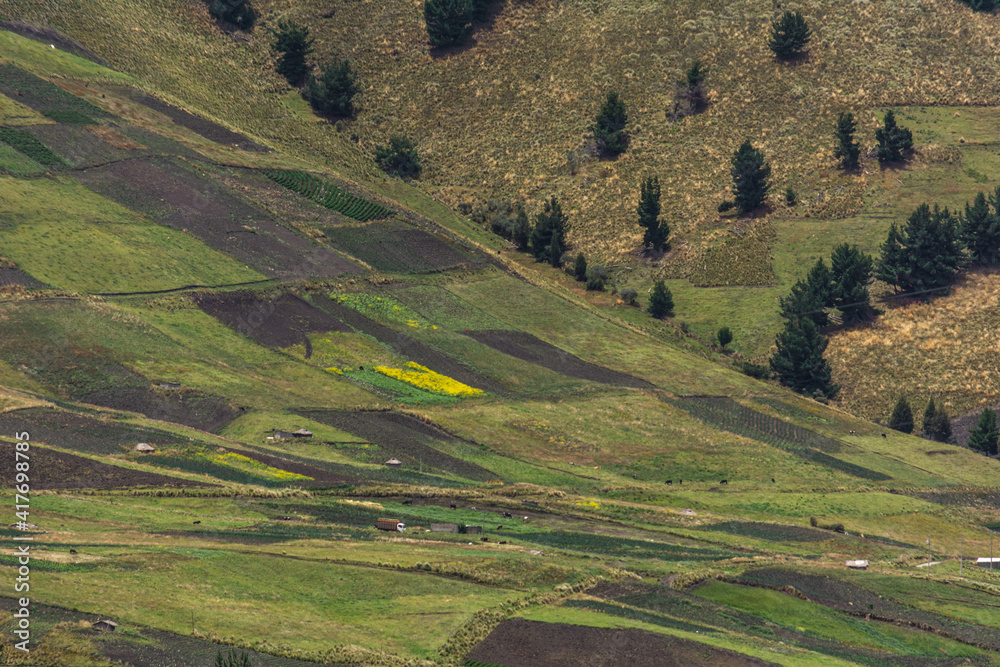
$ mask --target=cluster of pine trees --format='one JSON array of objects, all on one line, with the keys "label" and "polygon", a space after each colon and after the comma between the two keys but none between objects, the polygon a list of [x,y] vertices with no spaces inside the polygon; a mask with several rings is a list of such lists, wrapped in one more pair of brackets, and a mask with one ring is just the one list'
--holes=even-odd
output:
[{"label": "cluster of pine trees", "polygon": [[[970,432],[968,447],[989,456],[996,456],[998,452],[998,442],[1000,435],[998,428],[996,411],[986,408],[981,413],[976,425]],[[936,441],[946,443],[952,439],[952,430],[950,418],[944,405],[936,405],[932,397],[924,410],[922,422],[922,432],[924,436]],[[890,428],[905,433],[913,433],[915,426],[912,410],[905,397],[899,397],[888,423]]]}]

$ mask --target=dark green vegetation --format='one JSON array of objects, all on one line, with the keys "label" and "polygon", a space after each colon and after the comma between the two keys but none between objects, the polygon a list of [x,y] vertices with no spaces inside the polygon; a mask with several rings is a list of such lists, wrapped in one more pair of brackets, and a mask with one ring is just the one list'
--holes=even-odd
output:
[{"label": "dark green vegetation", "polygon": [[[913,181],[915,173],[950,179],[954,153],[931,154],[878,176],[833,168],[833,118],[847,106],[859,117],[858,142],[870,146],[869,103],[828,103],[815,81],[839,76],[837,19],[860,6],[832,5],[809,55],[790,68],[763,57],[772,9],[645,5],[641,30],[626,5],[563,4],[561,17],[542,3],[472,3],[478,42],[467,49],[425,50],[420,6],[401,2],[336,4],[304,2],[288,8],[260,0],[253,37],[216,23],[202,3],[88,0],[46,14],[43,5],[3,5],[4,12],[60,27],[110,59],[118,73],[39,42],[0,32],[0,58],[25,76],[0,99],[4,126],[24,131],[71,166],[43,175],[45,167],[5,144],[0,190],[3,287],[0,293],[0,401],[4,484],[16,473],[12,433],[31,432],[36,602],[59,605],[60,621],[39,624],[38,664],[210,664],[225,643],[259,664],[456,665],[468,659],[510,664],[498,649],[558,648],[580,665],[608,647],[631,666],[669,654],[690,665],[996,664],[995,576],[955,559],[987,553],[997,510],[996,461],[968,449],[880,427],[761,379],[778,309],[801,330],[842,325],[854,306],[885,293],[863,270],[892,220],[852,217],[848,196],[886,215],[918,206],[894,179],[955,210],[974,195]],[[352,121],[322,122],[275,71],[270,32],[288,11],[311,33],[320,63],[351,57],[365,105]],[[734,107],[757,154],[746,172],[749,191],[798,192],[794,206],[760,205],[738,219],[702,218],[728,180]],[[598,161],[583,137],[607,89],[629,100],[628,153]],[[815,330],[807,346],[790,346],[789,383],[823,401],[841,381],[821,371],[823,336]],[[401,128],[422,148],[426,170],[412,183],[384,176],[372,159],[376,146]],[[673,124],[663,113],[678,77],[702,86],[706,112]],[[792,96],[817,96],[815,133],[774,131],[771,114],[799,108]],[[659,97],[642,89],[647,74],[613,52],[631,39],[640,60],[662,36]],[[429,188],[449,206],[480,198],[501,166],[511,180],[472,223],[416,188]],[[503,44],[515,36],[527,49],[558,44],[562,79],[541,56],[514,66]],[[670,225],[670,252],[645,253],[637,206],[641,217]],[[869,391],[882,419],[901,394],[923,407],[927,395],[878,386]],[[940,118],[938,132],[989,133],[979,108],[968,119]],[[963,169],[992,174],[985,144],[962,156]],[[453,136],[452,100],[465,100],[463,152]],[[923,147],[932,121],[898,110]],[[76,623],[107,616],[122,624],[113,636]],[[496,99],[505,106],[503,131],[484,130]],[[605,45],[604,75],[585,57],[596,38]],[[405,521],[406,534],[375,530],[380,517]],[[925,338],[893,349],[940,354]],[[941,389],[934,401],[955,415],[952,390]],[[558,89],[562,121],[552,122],[548,99]],[[845,560],[869,560],[868,572],[846,571]],[[853,325],[836,335],[866,335],[876,328]],[[492,229],[541,261],[511,251]],[[713,64],[710,80],[686,53]],[[422,86],[394,85],[415,71]],[[585,87],[575,77],[581,62],[591,74]],[[952,67],[949,52],[940,52],[934,67]],[[939,13],[925,12],[919,25],[937,25]],[[576,173],[561,163],[571,151]]]},{"label": "dark green vegetation", "polygon": [[338,61],[320,66],[318,75],[311,72],[301,94],[318,114],[331,117],[348,118],[355,114],[354,98],[361,89],[357,81],[356,72],[352,69],[348,59]]},{"label": "dark green vegetation", "polygon": [[645,180],[642,184],[638,209],[638,219],[640,227],[644,228],[643,246],[657,252],[670,249],[670,244],[667,240],[669,236],[669,226],[667,222],[660,219],[661,206],[660,201],[660,186],[658,177],[654,176]]},{"label": "dark green vegetation", "polygon": [[256,14],[249,0],[208,0],[209,11],[213,17],[222,22],[228,23],[244,30],[251,30],[256,20]]},{"label": "dark green vegetation", "polygon": [[289,21],[278,23],[278,28],[275,32],[272,48],[281,54],[275,70],[285,78],[291,86],[300,85],[309,72],[306,60],[307,56],[313,52],[313,46],[315,39],[310,36],[308,27]]},{"label": "dark green vegetation", "polygon": [[876,130],[877,154],[879,162],[884,164],[899,162],[908,156],[913,147],[912,132],[907,128],[897,125],[894,111],[890,109],[886,113],[883,122],[883,127]]},{"label": "dark green vegetation", "polygon": [[400,135],[392,135],[388,145],[377,147],[375,154],[375,159],[381,169],[389,174],[403,178],[412,178],[419,174],[421,167],[421,161],[415,145],[410,138]]},{"label": "dark green vegetation", "polygon": [[370,220],[382,219],[391,216],[391,211],[385,207],[346,192],[314,175],[296,171],[267,169],[263,171],[264,175],[283,186],[306,197],[328,209],[341,213],[346,216],[363,222]]},{"label": "dark green vegetation", "polygon": [[624,102],[616,91],[610,91],[607,95],[591,129],[599,151],[607,157],[616,157],[624,152],[628,148],[629,135],[626,128],[628,118]]},{"label": "dark green vegetation", "polygon": [[430,44],[434,46],[445,47],[458,45],[464,42],[470,33],[473,14],[473,0],[427,0],[423,6],[423,15]]},{"label": "dark green vegetation", "polygon": [[742,215],[754,211],[763,204],[770,189],[771,167],[765,160],[761,151],[753,147],[749,140],[745,140],[741,145],[732,158],[731,174],[733,181],[733,191],[737,212]]},{"label": "dark green vegetation", "polygon": [[810,40],[812,32],[800,11],[785,11],[777,21],[773,22],[769,47],[779,60],[788,61],[802,55]]}]

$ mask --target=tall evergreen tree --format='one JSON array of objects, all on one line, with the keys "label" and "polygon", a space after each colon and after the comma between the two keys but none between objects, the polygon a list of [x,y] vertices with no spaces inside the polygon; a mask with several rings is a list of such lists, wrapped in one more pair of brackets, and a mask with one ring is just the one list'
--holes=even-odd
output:
[{"label": "tall evergreen tree", "polygon": [[516,207],[516,214],[512,229],[512,241],[518,250],[525,251],[529,250],[529,241],[531,233],[531,225],[529,219],[522,203],[518,203]]},{"label": "tall evergreen tree", "polygon": [[530,245],[531,251],[537,261],[551,261],[550,252],[555,238],[560,250],[565,247],[564,238],[567,218],[554,195],[544,204],[543,211],[537,214],[535,224],[530,239]]},{"label": "tall evergreen tree", "polygon": [[944,443],[949,442],[952,436],[952,430],[949,416],[945,407],[942,405],[937,407],[930,424],[930,430],[928,434],[933,440]]},{"label": "tall evergreen tree", "polygon": [[488,17],[490,8],[493,4],[493,0],[472,0],[473,7],[472,12],[474,20],[479,21],[485,21]]},{"label": "tall evergreen tree", "polygon": [[825,308],[834,306],[832,291],[832,273],[821,257],[810,271],[806,279],[797,281],[787,297],[781,299],[779,306],[781,315],[787,319],[793,319],[797,317],[809,317],[818,328],[829,324],[829,318]]},{"label": "tall evergreen tree", "polygon": [[909,284],[909,275],[910,265],[906,242],[905,234],[901,233],[895,222],[892,222],[886,240],[882,245],[880,258],[876,266],[876,277],[886,283],[899,287]]},{"label": "tall evergreen tree", "polygon": [[595,122],[590,128],[593,133],[599,149],[603,155],[613,157],[621,154],[626,150],[629,138],[626,129],[627,115],[624,103],[620,98],[617,92],[608,93]]},{"label": "tall evergreen tree", "polygon": [[976,425],[970,433],[969,447],[984,454],[994,456],[998,454],[998,440],[1000,440],[1000,431],[997,424],[997,413],[989,408],[985,408],[981,414]]},{"label": "tall evergreen tree", "polygon": [[790,60],[801,54],[808,44],[811,36],[811,30],[800,12],[785,11],[780,19],[772,23],[772,32],[769,47],[780,60]]},{"label": "tall evergreen tree", "polygon": [[882,248],[883,255],[879,262],[877,276],[902,291],[923,294],[949,285],[963,261],[959,235],[958,223],[947,209],[931,208],[922,203],[911,215],[901,232],[892,225],[887,239]]},{"label": "tall evergreen tree", "polygon": [[310,74],[306,84],[302,92],[303,96],[318,113],[325,115],[347,118],[354,114],[353,98],[360,90],[355,72],[351,67],[349,61],[346,59],[323,66],[320,75]]},{"label": "tall evergreen tree", "polygon": [[901,396],[898,400],[895,406],[889,421],[889,428],[905,433],[912,433],[914,426],[913,414],[909,404],[905,397]]},{"label": "tall evergreen tree", "polygon": [[276,71],[285,77],[290,85],[299,86],[308,73],[306,58],[313,51],[314,38],[310,38],[308,27],[299,25],[292,21],[281,21],[275,34],[272,49],[282,54],[276,67]]},{"label": "tall evergreen tree", "polygon": [[978,194],[972,206],[966,204],[965,213],[961,220],[960,233],[963,241],[969,252],[971,261],[979,265],[990,266],[1000,264],[1000,187],[996,187],[994,194],[990,196],[989,204],[983,192]]},{"label": "tall evergreen tree", "polygon": [[575,260],[573,269],[576,281],[583,282],[587,276],[587,263],[584,254],[580,251]]},{"label": "tall evergreen tree", "polygon": [[841,160],[841,165],[846,169],[854,169],[858,167],[860,152],[859,144],[854,139],[854,135],[856,128],[856,124],[852,113],[839,113],[837,124],[836,135],[838,142],[838,146],[835,152],[835,156]]},{"label": "tall evergreen tree", "polygon": [[735,153],[732,160],[731,174],[734,182],[734,193],[735,203],[740,214],[744,214],[755,210],[763,204],[771,186],[769,180],[771,173],[771,168],[760,151],[752,146],[747,139]]},{"label": "tall evergreen tree", "polygon": [[855,246],[846,243],[835,246],[831,258],[832,288],[833,303],[841,312],[843,323],[852,324],[866,321],[873,316],[868,289],[870,283],[874,261],[872,257],[862,252]]},{"label": "tall evergreen tree", "polygon": [[648,306],[648,311],[652,317],[659,319],[673,314],[674,306],[673,298],[671,293],[662,280],[655,282],[650,298]]},{"label": "tall evergreen tree", "polygon": [[661,251],[665,249],[669,249],[670,245],[667,241],[669,233],[669,226],[659,218],[661,210],[660,197],[660,184],[657,176],[646,178],[641,185],[640,200],[638,207],[639,225],[645,229],[643,243],[646,248],[652,247],[654,251]]},{"label": "tall evergreen tree", "polygon": [[937,411],[933,398],[930,398],[928,403],[924,411],[922,421],[922,431],[924,435],[931,436],[934,428],[934,421]]},{"label": "tall evergreen tree", "polygon": [[209,13],[217,20],[232,24],[243,30],[248,30],[252,28],[256,19],[256,14],[248,0],[209,0]]},{"label": "tall evergreen tree", "polygon": [[898,162],[907,157],[913,146],[912,134],[910,130],[897,124],[893,110],[889,109],[885,115],[883,127],[876,129],[877,151],[877,156],[880,163],[889,163]]},{"label": "tall evergreen tree", "polygon": [[554,268],[560,268],[562,265],[562,258],[563,250],[560,238],[561,235],[553,234],[552,237],[549,252],[549,263]]},{"label": "tall evergreen tree", "polygon": [[467,39],[471,31],[471,24],[475,8],[471,0],[426,0],[424,7],[424,17],[430,44],[434,46],[446,47],[461,44]]},{"label": "tall evergreen tree", "polygon": [[777,349],[770,361],[770,368],[778,377],[781,383],[802,394],[815,395],[817,392],[829,398],[834,397],[839,387],[831,383],[831,368],[823,357],[828,341],[821,336],[818,329],[810,318],[795,318],[787,321],[784,329],[777,337]]}]

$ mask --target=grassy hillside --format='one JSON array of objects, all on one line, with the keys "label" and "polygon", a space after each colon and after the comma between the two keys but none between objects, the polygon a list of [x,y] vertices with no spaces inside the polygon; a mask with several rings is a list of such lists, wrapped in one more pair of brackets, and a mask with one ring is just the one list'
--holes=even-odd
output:
[{"label": "grassy hillside", "polygon": [[[818,26],[813,55],[791,68],[762,57],[771,5],[656,7],[623,3],[504,3],[470,48],[440,54],[426,49],[417,5],[340,2],[328,5],[257,2],[262,22],[250,36],[225,35],[198,1],[80,0],[68,3],[0,4],[0,14],[59,28],[119,71],[37,41],[0,30],[0,124],[20,137],[0,147],[0,487],[15,483],[14,432],[30,432],[33,652],[0,646],[5,664],[206,665],[230,645],[249,650],[254,665],[585,665],[599,646],[615,664],[641,664],[629,647],[653,645],[694,665],[998,665],[1000,576],[968,560],[989,553],[1000,514],[996,459],[884,429],[868,420],[919,381],[958,411],[995,398],[982,296],[993,292],[991,273],[970,277],[947,301],[894,306],[874,329],[839,333],[829,350],[849,413],[732,371],[733,357],[707,345],[707,332],[729,322],[745,355],[759,355],[771,343],[775,301],[810,261],[844,238],[872,250],[890,221],[926,197],[955,207],[991,179],[993,112],[935,107],[901,109],[924,144],[906,171],[845,176],[831,169],[828,145],[800,134],[854,105],[985,103],[992,59],[965,71],[948,45],[986,50],[988,18],[947,3],[802,7]],[[526,259],[449,207],[490,197],[542,198],[554,192],[571,204],[571,241],[637,289],[668,275],[684,324],[658,321]],[[266,29],[290,15],[314,27],[319,57],[350,55],[365,83],[358,120],[328,126],[312,115],[272,72]],[[778,183],[823,195],[746,223],[716,217],[736,120],[765,138]],[[633,149],[617,162],[583,161],[574,174],[564,168],[565,153],[581,146],[596,102],[609,86],[621,89],[636,121]],[[632,189],[652,169],[661,173],[677,248],[660,263],[635,256]],[[670,126],[662,113],[671,79],[694,56],[713,66],[714,102],[707,113]],[[416,187],[376,173],[369,149],[399,129],[415,135],[429,163]],[[906,49],[938,59],[908,69],[927,86],[896,82]],[[294,185],[321,181],[337,200],[303,196]],[[0,626],[14,629],[14,599],[0,597]],[[121,624],[113,635],[89,628],[97,615]],[[406,533],[376,530],[380,517],[404,521]],[[951,325],[955,342],[944,346],[930,332]],[[18,561],[6,550],[0,568],[13,576]],[[868,559],[868,571],[847,570],[848,559]],[[860,34],[838,27],[865,18]]]}]

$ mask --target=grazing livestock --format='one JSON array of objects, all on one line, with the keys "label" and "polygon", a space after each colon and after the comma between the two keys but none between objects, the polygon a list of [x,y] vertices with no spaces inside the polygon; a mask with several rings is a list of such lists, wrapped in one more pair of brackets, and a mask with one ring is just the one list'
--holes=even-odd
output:
[{"label": "grazing livestock", "polygon": [[672,480],[666,480],[665,484],[672,485]]},{"label": "grazing livestock", "polygon": [[411,505],[413,504],[413,500],[411,499],[407,499],[402,502],[403,505]]},{"label": "grazing livestock", "polygon": [[457,508],[456,504],[450,504],[450,508],[453,509],[457,509]]},{"label": "grazing livestock", "polygon": [[504,511],[506,512],[502,512],[502,516],[505,518],[513,518],[511,513]]},{"label": "grazing livestock", "polygon": [[728,480],[724,480],[726,479],[720,481],[720,484],[728,484]]},{"label": "grazing livestock", "polygon": [[487,542],[489,541],[488,537],[484,537],[480,538],[482,542]]},{"label": "grazing livestock", "polygon": [[199,520],[195,521],[192,523],[196,525],[201,523],[201,521]]},{"label": "grazing livestock", "polygon": [[773,478],[771,478],[772,483],[775,483],[775,479]]},{"label": "grazing livestock", "polygon": [[498,531],[502,530],[503,529],[503,525],[498,525],[497,530]]},{"label": "grazing livestock", "polygon": [[78,553],[77,550],[71,548],[69,551],[70,554],[74,555]]},{"label": "grazing livestock", "polygon": [[881,436],[883,438],[887,438],[887,437],[886,433],[882,433]]},{"label": "grazing livestock", "polygon": [[505,541],[500,541],[499,544],[504,545],[508,543]]}]

